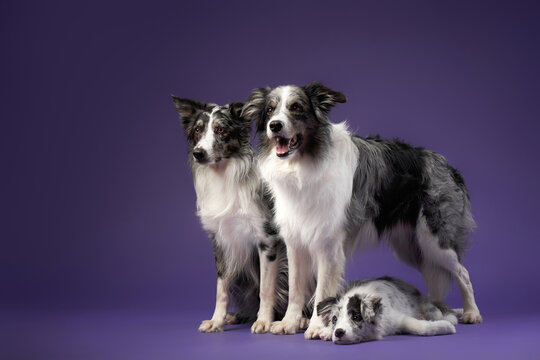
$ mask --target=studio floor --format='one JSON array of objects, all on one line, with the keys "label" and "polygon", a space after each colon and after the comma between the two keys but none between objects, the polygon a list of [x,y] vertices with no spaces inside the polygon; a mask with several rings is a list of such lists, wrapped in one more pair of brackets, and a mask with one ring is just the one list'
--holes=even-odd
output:
[{"label": "studio floor", "polygon": [[436,337],[421,337],[402,335],[387,337],[381,341],[345,346],[335,345],[329,342],[304,340],[302,333],[290,336],[252,335],[247,325],[230,326],[224,333],[202,334],[197,331],[199,321],[206,316],[203,312],[185,313],[171,311],[159,313],[139,310],[45,311],[10,309],[2,311],[0,358],[13,360],[22,359],[78,359],[161,359],[231,359],[248,358],[260,360],[265,359],[401,359],[540,359],[540,314],[523,315],[484,314],[485,322],[479,325],[458,325],[456,334]]}]

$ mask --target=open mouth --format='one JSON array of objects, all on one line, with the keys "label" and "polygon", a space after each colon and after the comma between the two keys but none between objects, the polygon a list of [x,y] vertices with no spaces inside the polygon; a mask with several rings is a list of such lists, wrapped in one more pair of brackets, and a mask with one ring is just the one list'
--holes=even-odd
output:
[{"label": "open mouth", "polygon": [[276,142],[276,155],[279,157],[285,157],[293,153],[301,144],[302,140],[302,134],[298,134],[289,139],[287,139],[279,136],[275,138]]}]

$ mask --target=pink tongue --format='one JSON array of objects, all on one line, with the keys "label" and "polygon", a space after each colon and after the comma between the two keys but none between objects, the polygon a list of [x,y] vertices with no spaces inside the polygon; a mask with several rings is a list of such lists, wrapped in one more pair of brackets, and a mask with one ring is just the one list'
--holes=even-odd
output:
[{"label": "pink tongue", "polygon": [[288,141],[285,141],[281,140],[276,143],[276,153],[280,155],[286,154],[289,150]]}]

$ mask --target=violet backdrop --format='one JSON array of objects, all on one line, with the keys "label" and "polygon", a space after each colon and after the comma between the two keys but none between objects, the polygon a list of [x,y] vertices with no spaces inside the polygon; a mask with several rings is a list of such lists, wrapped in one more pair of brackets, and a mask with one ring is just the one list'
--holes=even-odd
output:
[{"label": "violet backdrop", "polygon": [[[222,104],[246,99],[253,87],[302,84],[317,80],[346,94],[348,102],[337,106],[330,115],[334,122],[347,120],[351,129],[362,136],[379,133],[382,137],[397,137],[443,154],[466,178],[478,227],[464,261],[470,272],[479,306],[487,320],[492,314],[535,314],[540,300],[539,264],[540,122],[540,6],[538,2],[446,1],[284,1],[263,2],[235,1],[73,2],[4,1],[0,5],[0,37],[2,46],[0,93],[2,179],[1,196],[0,302],[5,309],[151,309],[198,312],[209,318],[214,307],[215,279],[212,248],[195,215],[195,196],[186,156],[187,146],[170,94]],[[347,269],[347,279],[387,275],[402,277],[423,289],[419,274],[394,259],[388,249],[384,247],[354,256]],[[447,300],[453,305],[461,305],[455,287]]]}]

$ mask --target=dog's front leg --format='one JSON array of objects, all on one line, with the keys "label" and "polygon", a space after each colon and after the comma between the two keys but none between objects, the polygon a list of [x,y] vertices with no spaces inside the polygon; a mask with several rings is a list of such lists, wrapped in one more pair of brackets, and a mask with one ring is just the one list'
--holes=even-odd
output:
[{"label": "dog's front leg", "polygon": [[199,332],[218,332],[223,331],[223,327],[226,322],[227,310],[229,299],[228,292],[231,279],[225,263],[223,251],[218,244],[214,235],[210,234],[210,237],[212,241],[216,266],[217,283],[216,290],[216,301],[214,313],[211,319],[202,321],[199,327]]},{"label": "dog's front leg", "polygon": [[302,312],[306,301],[306,297],[308,289],[308,280],[312,273],[311,268],[311,258],[308,252],[299,247],[292,247],[287,244],[287,253],[289,269],[289,301],[286,313],[283,319],[272,323],[270,330],[273,334],[294,334],[300,329],[302,318]]},{"label": "dog's front leg", "polygon": [[342,283],[345,265],[345,257],[342,246],[343,241],[340,239],[327,242],[328,246],[316,252],[315,259],[317,267],[317,283],[315,295],[314,310],[308,327],[304,334],[305,339],[315,339],[319,338],[328,341],[332,339],[332,330],[330,326],[325,326],[321,318],[317,313],[317,304],[328,297],[336,296],[338,290]]},{"label": "dog's front leg", "polygon": [[275,290],[278,268],[278,262],[275,244],[271,246],[265,243],[260,243],[259,248],[260,274],[260,292],[259,296],[260,300],[258,315],[257,319],[251,328],[252,333],[267,333],[270,329],[271,324],[274,318]]},{"label": "dog's front leg", "polygon": [[227,313],[227,309],[229,298],[228,299],[229,277],[218,277],[217,282],[216,299],[216,303],[214,312],[212,318],[209,320],[204,320],[199,327],[199,332],[219,332],[223,331],[223,326],[224,326]]}]

